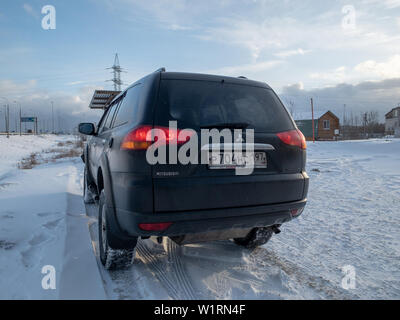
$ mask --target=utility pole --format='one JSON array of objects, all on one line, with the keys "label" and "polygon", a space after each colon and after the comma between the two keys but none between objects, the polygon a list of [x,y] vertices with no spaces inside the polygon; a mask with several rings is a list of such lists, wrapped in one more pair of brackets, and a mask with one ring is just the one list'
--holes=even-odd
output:
[{"label": "utility pole", "polygon": [[5,111],[5,129],[7,133],[7,138],[9,138],[9,100],[5,97],[0,97],[1,98],[7,101],[7,103],[8,104],[4,105]]},{"label": "utility pole", "polygon": [[7,124],[7,138],[9,138],[9,128],[10,130],[9,125],[9,104],[7,104],[6,112],[7,116],[7,120],[6,118]]},{"label": "utility pole", "polygon": [[4,109],[5,119],[5,132],[7,132],[7,109],[6,105],[4,105]]},{"label": "utility pole", "polygon": [[367,119],[367,113],[365,112],[363,116],[364,120],[363,118],[364,122],[363,120],[364,124],[364,140],[366,137],[366,133]]},{"label": "utility pole", "polygon": [[19,132],[18,131],[18,119],[17,121],[18,117],[18,104],[19,104],[15,99],[14,101],[16,109],[15,114],[15,133]]},{"label": "utility pole", "polygon": [[58,111],[57,109],[57,132],[60,133],[61,129],[60,113],[59,109]]},{"label": "utility pole", "polygon": [[19,118],[19,126],[20,136],[22,136],[22,118],[21,120],[22,116],[22,112],[21,105],[20,103]]},{"label": "utility pole", "polygon": [[55,133],[54,130],[54,103],[55,102],[51,101],[52,109],[52,131],[53,135]]},{"label": "utility pole", "polygon": [[311,98],[311,103],[312,119],[312,125],[313,139],[313,143],[315,143],[315,133],[314,118],[314,109],[313,98]]},{"label": "utility pole", "polygon": [[343,119],[343,136],[344,140],[346,138],[345,134],[346,124],[346,104],[344,104]]}]

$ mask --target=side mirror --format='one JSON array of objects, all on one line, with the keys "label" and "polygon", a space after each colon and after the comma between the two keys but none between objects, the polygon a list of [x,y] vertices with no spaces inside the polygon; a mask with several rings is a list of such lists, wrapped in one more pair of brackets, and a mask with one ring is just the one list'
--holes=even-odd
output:
[{"label": "side mirror", "polygon": [[78,131],[82,134],[87,135],[94,135],[95,133],[95,127],[93,123],[80,123],[78,127]]}]

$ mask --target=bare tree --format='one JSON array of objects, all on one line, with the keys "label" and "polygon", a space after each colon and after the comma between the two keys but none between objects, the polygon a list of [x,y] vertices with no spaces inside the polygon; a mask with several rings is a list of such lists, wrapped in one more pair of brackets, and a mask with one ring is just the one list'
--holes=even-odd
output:
[{"label": "bare tree", "polygon": [[294,101],[285,97],[283,97],[283,99],[285,102],[285,104],[291,116],[294,117],[295,109],[295,105]]},{"label": "bare tree", "polygon": [[289,111],[292,117],[294,116],[295,108],[295,104],[293,100],[289,100],[288,102],[289,106]]}]

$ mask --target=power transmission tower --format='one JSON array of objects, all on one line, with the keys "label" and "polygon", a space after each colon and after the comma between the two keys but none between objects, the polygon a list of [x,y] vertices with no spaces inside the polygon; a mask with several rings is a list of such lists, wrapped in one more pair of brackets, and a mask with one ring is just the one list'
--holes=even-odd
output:
[{"label": "power transmission tower", "polygon": [[106,69],[111,69],[113,74],[113,79],[106,81],[110,81],[114,83],[114,90],[117,91],[121,91],[121,86],[123,83],[121,80],[121,73],[125,71],[120,67],[118,53],[115,54],[114,65],[111,67]]}]

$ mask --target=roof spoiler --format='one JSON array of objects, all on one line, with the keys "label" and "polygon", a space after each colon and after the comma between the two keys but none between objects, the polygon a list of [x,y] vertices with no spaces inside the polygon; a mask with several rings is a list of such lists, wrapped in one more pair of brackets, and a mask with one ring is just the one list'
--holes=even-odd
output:
[{"label": "roof spoiler", "polygon": [[163,68],[160,68],[155,71],[154,72],[154,73],[161,72],[166,72],[166,68],[165,67],[161,67]]}]

